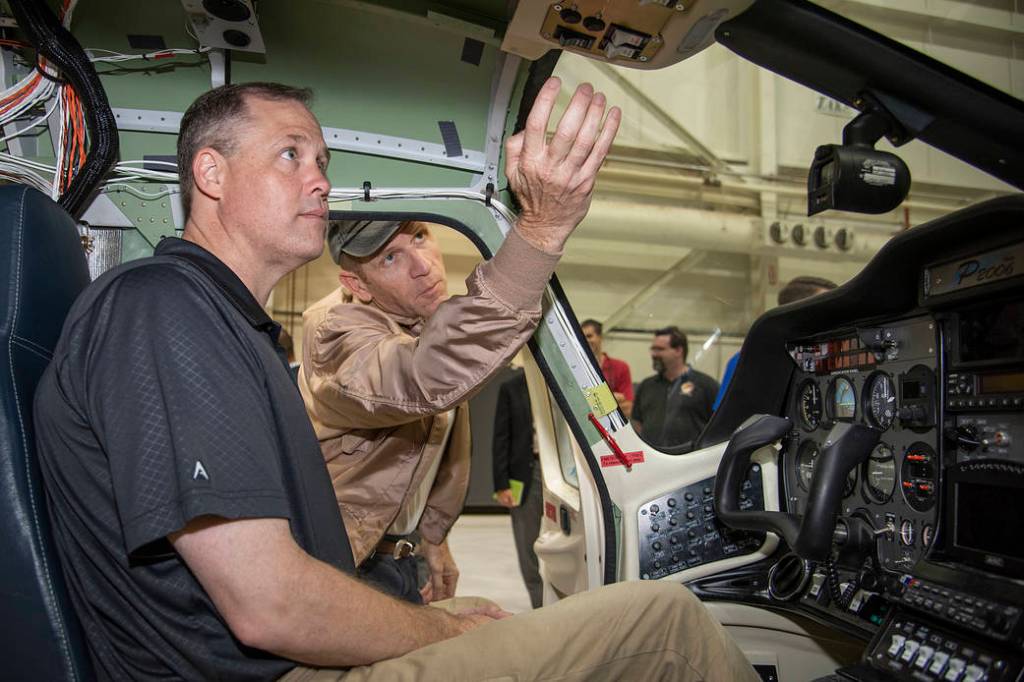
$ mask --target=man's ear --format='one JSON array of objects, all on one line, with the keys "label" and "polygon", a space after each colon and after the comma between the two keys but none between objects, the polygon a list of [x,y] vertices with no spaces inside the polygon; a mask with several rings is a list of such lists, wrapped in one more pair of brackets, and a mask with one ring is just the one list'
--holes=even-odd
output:
[{"label": "man's ear", "polygon": [[365,304],[369,304],[374,298],[358,274],[343,269],[339,271],[338,279],[341,285],[348,289],[358,300]]},{"label": "man's ear", "polygon": [[192,167],[194,182],[198,190],[203,194],[212,199],[217,200],[221,198],[227,169],[226,158],[215,149],[208,147],[199,150],[193,158]]}]

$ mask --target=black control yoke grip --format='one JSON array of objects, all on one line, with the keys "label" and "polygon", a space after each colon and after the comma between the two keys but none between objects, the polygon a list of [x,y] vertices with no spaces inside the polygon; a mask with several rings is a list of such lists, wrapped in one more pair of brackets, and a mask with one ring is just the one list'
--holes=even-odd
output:
[{"label": "black control yoke grip", "polygon": [[716,477],[714,505],[718,518],[728,526],[739,529],[757,531],[772,531],[782,536],[791,547],[796,540],[800,529],[799,517],[793,514],[755,510],[740,511],[739,497],[742,484],[746,479],[752,455],[756,450],[776,442],[791,429],[791,420],[762,414],[757,420],[733,434],[719,465]]},{"label": "black control yoke grip", "polygon": [[836,517],[848,474],[868,457],[880,437],[880,432],[860,424],[838,423],[826,438],[825,449],[817,461],[806,512],[802,518],[792,513],[752,510],[742,511],[739,507],[739,494],[755,451],[780,439],[792,427],[789,419],[765,415],[733,435],[720,463],[716,479],[715,510],[722,522],[731,527],[745,530],[774,532],[782,537],[799,557],[810,560],[825,560],[831,548]]},{"label": "black control yoke grip", "polygon": [[810,487],[810,493],[798,538],[791,546],[797,555],[809,560],[824,560],[830,552],[836,520],[849,473],[866,461],[880,438],[881,432],[862,424],[840,422],[833,427],[826,439],[822,453],[818,457]]}]

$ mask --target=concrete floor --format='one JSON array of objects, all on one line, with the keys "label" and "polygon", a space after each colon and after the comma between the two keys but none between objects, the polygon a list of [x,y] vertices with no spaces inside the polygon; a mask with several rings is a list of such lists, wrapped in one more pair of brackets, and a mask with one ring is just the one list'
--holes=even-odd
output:
[{"label": "concrete floor", "polygon": [[476,596],[485,597],[494,601],[507,611],[515,613],[531,610],[528,594],[520,574],[512,531],[510,516],[499,514],[474,514],[461,516],[448,536],[449,546],[460,572],[459,582],[456,589],[457,596]]}]

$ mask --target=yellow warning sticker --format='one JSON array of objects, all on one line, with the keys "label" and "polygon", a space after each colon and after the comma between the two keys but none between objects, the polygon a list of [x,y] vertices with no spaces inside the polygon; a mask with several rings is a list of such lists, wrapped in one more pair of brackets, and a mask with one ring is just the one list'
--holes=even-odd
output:
[{"label": "yellow warning sticker", "polygon": [[618,406],[613,394],[608,384],[603,382],[600,385],[583,389],[585,397],[593,413],[598,417],[602,417],[616,410]]}]

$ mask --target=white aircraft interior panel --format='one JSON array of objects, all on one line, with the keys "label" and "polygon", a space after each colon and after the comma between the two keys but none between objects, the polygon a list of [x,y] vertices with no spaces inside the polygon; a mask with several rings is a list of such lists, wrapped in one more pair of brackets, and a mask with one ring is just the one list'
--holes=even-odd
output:
[{"label": "white aircraft interior panel", "polygon": [[[629,428],[616,432],[616,438],[626,450],[647,448],[644,462],[633,465],[629,472],[617,466],[615,473],[604,475],[612,496],[621,510],[623,519],[620,570],[622,579],[685,581],[763,560],[775,551],[778,541],[774,534],[737,532],[727,528],[717,520],[714,510],[714,478],[725,445],[719,445],[677,457],[650,451]],[[754,457],[750,470],[749,487],[744,494],[744,504],[771,511],[779,510],[777,450],[767,446]],[[601,442],[592,446],[597,457],[611,453]]]}]

